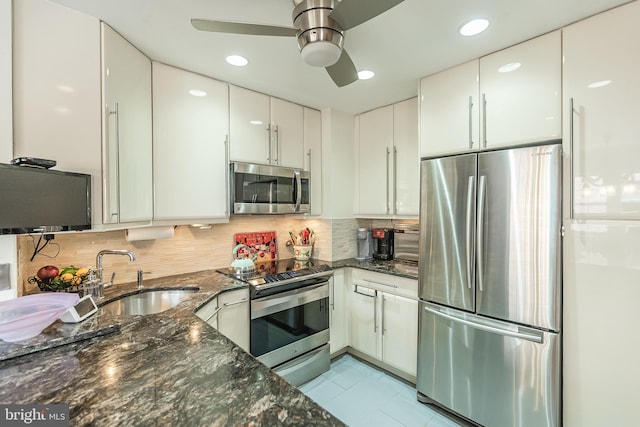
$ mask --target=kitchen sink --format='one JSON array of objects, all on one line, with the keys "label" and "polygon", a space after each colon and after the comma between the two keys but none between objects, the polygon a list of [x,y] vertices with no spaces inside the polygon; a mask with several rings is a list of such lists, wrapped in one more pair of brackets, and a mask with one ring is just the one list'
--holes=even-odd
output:
[{"label": "kitchen sink", "polygon": [[191,294],[197,292],[199,288],[184,288],[186,289],[156,290],[146,290],[140,293],[126,296],[110,302],[100,307],[106,310],[117,316],[126,315],[145,315],[157,313],[167,310],[190,298]]}]

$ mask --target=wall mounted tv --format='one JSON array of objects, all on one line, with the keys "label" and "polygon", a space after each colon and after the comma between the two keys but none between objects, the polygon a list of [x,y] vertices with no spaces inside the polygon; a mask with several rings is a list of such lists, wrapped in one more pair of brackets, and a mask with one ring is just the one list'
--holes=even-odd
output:
[{"label": "wall mounted tv", "polygon": [[22,234],[36,232],[50,232],[80,230],[86,230],[91,228],[91,175],[23,166],[0,164],[0,234]]}]

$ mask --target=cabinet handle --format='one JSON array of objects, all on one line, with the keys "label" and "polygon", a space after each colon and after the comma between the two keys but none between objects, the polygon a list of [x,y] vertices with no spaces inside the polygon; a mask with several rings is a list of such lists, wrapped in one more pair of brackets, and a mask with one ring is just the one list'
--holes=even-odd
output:
[{"label": "cabinet handle", "polygon": [[266,159],[269,164],[271,164],[271,160],[272,140],[272,130],[271,123],[270,123],[267,128],[268,136],[268,152],[267,157]]},{"label": "cabinet handle", "polygon": [[384,327],[385,321],[385,316],[384,318],[385,312],[385,298],[384,294],[382,294],[381,307],[381,335],[384,336],[385,330],[385,325]]},{"label": "cabinet handle", "polygon": [[221,308],[224,308],[240,304],[247,302],[248,300],[247,298],[243,298],[243,299],[234,302],[228,303],[223,303],[223,307]]},{"label": "cabinet handle", "polygon": [[377,291],[374,295],[373,311],[374,313],[374,333],[378,332],[377,331],[377,312],[376,308],[377,304]]},{"label": "cabinet handle", "polygon": [[398,207],[397,197],[398,191],[397,168],[397,156],[398,152],[397,147],[394,146],[393,169],[394,167],[394,188],[393,203],[394,209],[393,213],[397,215]]},{"label": "cabinet handle", "polygon": [[388,215],[390,211],[389,185],[390,159],[390,151],[388,147],[385,147],[386,151],[386,211]]},{"label": "cabinet handle", "polygon": [[469,104],[468,108],[469,112],[469,123],[468,127],[469,129],[469,149],[473,149],[473,97],[469,95]]},{"label": "cabinet handle", "polygon": [[394,288],[394,289],[398,287],[397,285],[391,285],[386,283],[378,282],[373,280],[367,279],[361,279],[364,281],[370,283],[389,287]]},{"label": "cabinet handle", "polygon": [[275,135],[275,150],[276,150],[274,162],[276,163],[274,164],[279,164],[279,128],[277,124],[275,127],[274,133]]},{"label": "cabinet handle", "polygon": [[487,106],[486,95],[484,92],[482,95],[482,104],[483,110],[482,114],[483,118],[483,147],[486,148],[487,146]]},{"label": "cabinet handle", "polygon": [[229,164],[230,152],[229,135],[226,133],[224,142],[225,148],[225,170],[227,171],[225,174],[225,184],[227,192],[226,197],[226,205],[225,216],[229,217],[231,208],[231,194],[230,181]]},{"label": "cabinet handle", "polygon": [[330,279],[331,285],[331,298],[332,304],[331,302],[332,312],[335,308],[335,284],[333,280],[333,278]]},{"label": "cabinet handle", "polygon": [[222,310],[223,307],[216,307],[216,308],[212,314],[207,317],[204,321],[207,322],[213,318],[213,317],[217,315],[220,310]]},{"label": "cabinet handle", "polygon": [[570,108],[569,125],[569,148],[570,162],[569,166],[570,170],[569,172],[570,180],[569,184],[570,194],[570,200],[569,198],[570,207],[569,211],[570,219],[574,219],[575,212],[574,211],[574,203],[575,199],[574,192],[574,98],[570,98],[569,103]]},{"label": "cabinet handle", "polygon": [[[114,110],[107,110],[107,121],[113,115],[115,119],[115,173],[116,195],[115,208],[116,212],[111,212],[111,208],[112,202],[109,196],[109,191],[103,191],[103,219],[109,223],[119,223],[120,201],[120,190],[119,167],[119,103],[116,101]],[[107,123],[106,127],[107,131],[105,136],[106,146],[103,153],[106,153],[107,162],[106,169],[111,177],[111,171],[109,167],[109,133],[108,131],[109,127]],[[109,185],[109,180],[103,182]]]}]

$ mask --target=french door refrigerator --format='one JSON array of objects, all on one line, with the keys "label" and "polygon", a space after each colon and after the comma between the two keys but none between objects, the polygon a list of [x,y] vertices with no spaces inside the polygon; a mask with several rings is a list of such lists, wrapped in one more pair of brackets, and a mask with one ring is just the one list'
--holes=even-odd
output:
[{"label": "french door refrigerator", "polygon": [[489,426],[557,426],[561,424],[561,148],[559,141],[551,141],[545,144],[422,160],[421,165],[420,254],[419,271],[420,311],[417,381],[418,398],[422,403],[436,404],[480,425]]}]

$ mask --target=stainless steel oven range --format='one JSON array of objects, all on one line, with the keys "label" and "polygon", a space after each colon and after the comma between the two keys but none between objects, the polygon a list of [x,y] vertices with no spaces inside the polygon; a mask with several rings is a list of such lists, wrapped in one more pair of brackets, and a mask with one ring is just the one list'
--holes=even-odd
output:
[{"label": "stainless steel oven range", "polygon": [[246,280],[251,286],[250,319],[250,352],[259,360],[295,386],[302,384],[329,370],[330,359],[329,342],[329,282],[332,276],[332,269],[326,265],[302,264],[294,260],[281,260],[277,262],[268,263],[266,269],[257,264],[257,275]]}]

